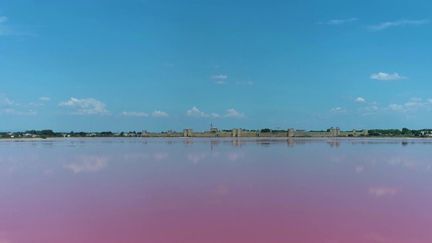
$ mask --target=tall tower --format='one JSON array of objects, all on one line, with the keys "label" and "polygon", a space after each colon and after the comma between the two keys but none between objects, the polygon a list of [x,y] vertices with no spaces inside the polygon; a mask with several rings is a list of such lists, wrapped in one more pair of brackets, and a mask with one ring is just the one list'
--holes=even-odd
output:
[{"label": "tall tower", "polygon": [[287,136],[290,137],[294,137],[295,133],[295,130],[292,128],[288,129],[288,131]]},{"label": "tall tower", "polygon": [[241,129],[237,128],[233,129],[232,130],[232,137],[241,137]]}]

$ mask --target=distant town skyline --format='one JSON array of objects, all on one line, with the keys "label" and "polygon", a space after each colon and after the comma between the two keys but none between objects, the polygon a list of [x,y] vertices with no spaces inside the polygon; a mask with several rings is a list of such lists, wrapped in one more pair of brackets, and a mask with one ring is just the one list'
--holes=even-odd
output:
[{"label": "distant town skyline", "polygon": [[432,127],[432,85],[431,81],[432,45],[432,3],[424,0],[403,1],[399,0],[333,1],[244,1],[138,0],[108,1],[0,0],[0,131],[21,131],[35,129],[52,129],[58,131],[162,131],[171,129],[179,131],[185,128],[204,131],[212,124],[217,128],[276,129],[292,128],[318,130],[337,126],[343,129],[408,128],[419,129]]}]

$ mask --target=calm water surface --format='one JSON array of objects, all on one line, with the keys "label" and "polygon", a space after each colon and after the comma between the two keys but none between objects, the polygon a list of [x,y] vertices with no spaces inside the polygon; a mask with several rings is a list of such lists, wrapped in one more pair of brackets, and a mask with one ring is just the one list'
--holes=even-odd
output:
[{"label": "calm water surface", "polygon": [[327,139],[268,140],[245,139],[239,140],[187,139],[77,139],[34,141],[0,141],[0,243],[243,243],[349,243],[432,243],[432,140],[360,140],[331,140]]}]

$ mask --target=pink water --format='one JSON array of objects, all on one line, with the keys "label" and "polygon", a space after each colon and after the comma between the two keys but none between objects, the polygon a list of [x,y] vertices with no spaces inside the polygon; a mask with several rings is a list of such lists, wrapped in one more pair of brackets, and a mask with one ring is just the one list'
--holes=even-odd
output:
[{"label": "pink water", "polygon": [[407,143],[397,140],[286,140],[138,139],[72,139],[64,140],[12,142],[0,140],[0,243],[256,243],[369,243],[432,243],[432,140],[411,140]]}]

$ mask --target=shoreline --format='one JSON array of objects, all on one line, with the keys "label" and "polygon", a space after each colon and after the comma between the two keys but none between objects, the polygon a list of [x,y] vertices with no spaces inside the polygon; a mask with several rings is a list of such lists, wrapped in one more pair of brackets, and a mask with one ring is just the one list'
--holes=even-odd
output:
[{"label": "shoreline", "polygon": [[432,137],[367,137],[279,137],[273,136],[263,137],[265,136],[257,137],[218,137],[202,136],[196,137],[164,136],[142,137],[116,137],[59,137],[37,138],[0,138],[0,141],[13,141],[17,142],[22,141],[42,141],[65,140],[85,140],[108,139],[119,139],[117,140],[126,139],[143,140],[150,139],[148,140],[161,139],[186,140],[392,140],[390,139],[399,140],[432,140]]}]

